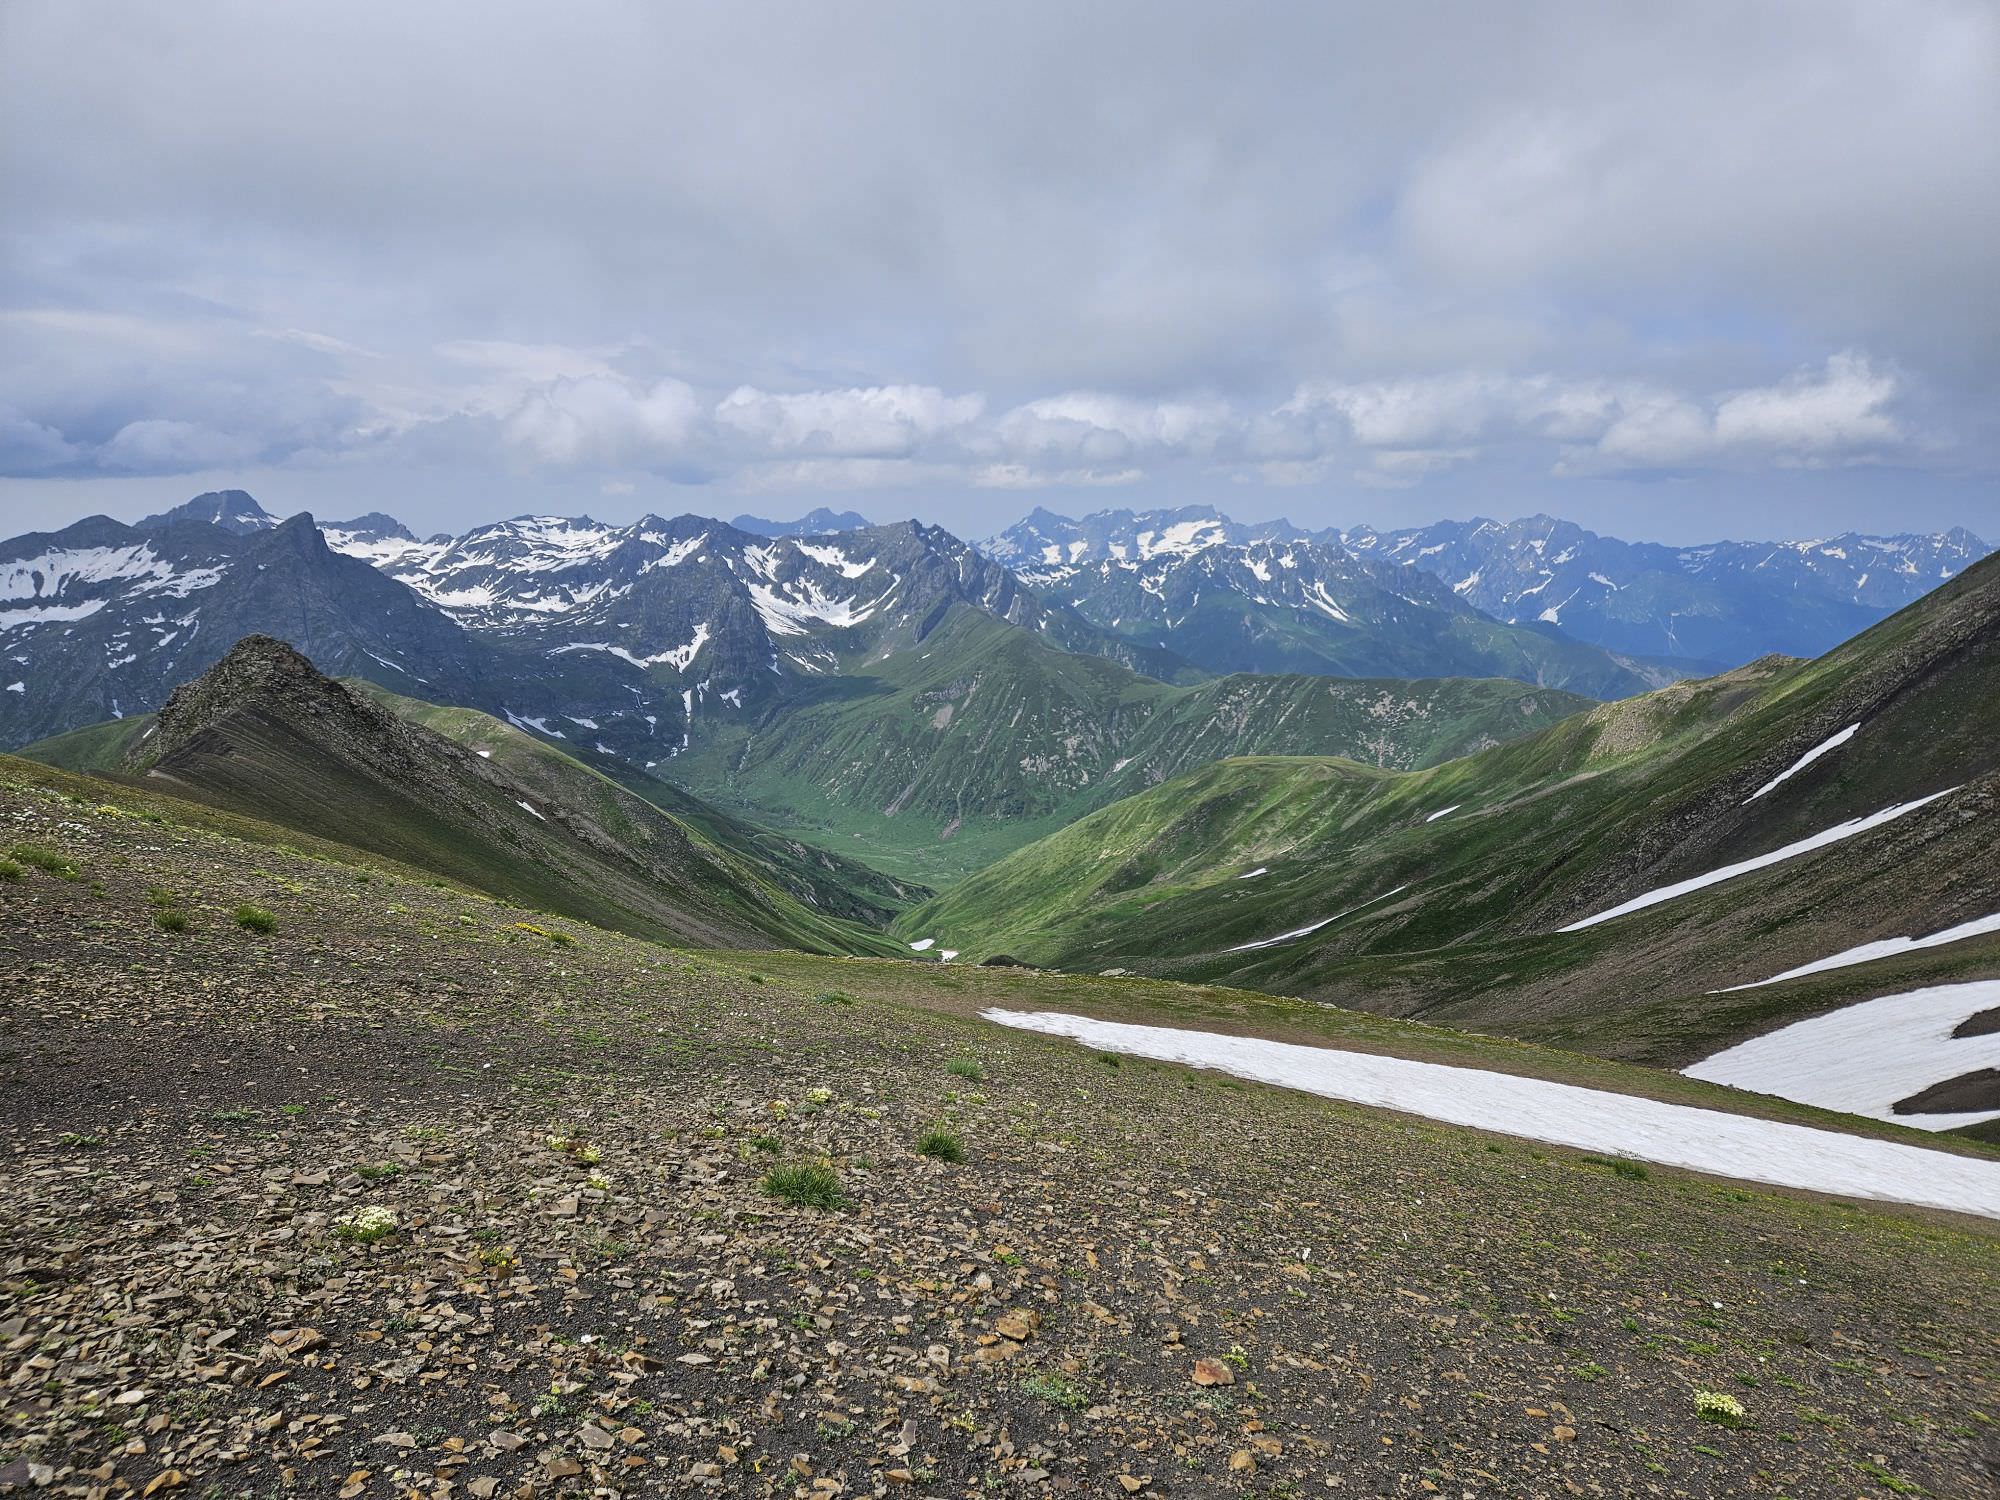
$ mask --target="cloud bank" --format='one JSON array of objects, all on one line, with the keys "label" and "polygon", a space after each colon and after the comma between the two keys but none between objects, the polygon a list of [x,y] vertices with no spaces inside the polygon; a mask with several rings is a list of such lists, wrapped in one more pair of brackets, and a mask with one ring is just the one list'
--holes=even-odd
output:
[{"label": "cloud bank", "polygon": [[947,492],[1122,484],[1174,495],[1211,483],[1338,495],[1488,485],[1561,487],[1840,472],[1882,487],[1943,475],[1990,501],[2000,465],[2000,310],[1989,267],[2000,221],[2000,14],[1979,0],[1701,0],[1666,8],[1576,0],[1233,9],[1185,3],[677,7],[599,0],[572,5],[209,0],[99,12],[50,0],[0,9],[0,468],[20,484],[245,470],[350,473],[391,492],[489,473],[534,483]]}]

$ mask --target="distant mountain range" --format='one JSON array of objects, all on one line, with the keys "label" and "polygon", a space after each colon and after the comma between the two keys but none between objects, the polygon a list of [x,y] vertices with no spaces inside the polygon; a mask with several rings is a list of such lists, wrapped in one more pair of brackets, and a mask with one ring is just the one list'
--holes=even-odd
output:
[{"label": "distant mountain range", "polygon": [[820,506],[791,522],[777,521],[746,514],[738,514],[730,523],[736,530],[771,538],[827,535],[847,531],[869,529],[874,523],[852,510],[836,512]]},{"label": "distant mountain range", "polygon": [[1544,622],[1608,650],[1735,666],[1770,652],[1818,656],[1957,575],[1994,549],[1962,527],[1936,534],[1858,535],[1786,542],[1719,542],[1679,548],[1600,536],[1569,522],[1539,516],[1503,523],[1478,519],[1387,533],[1360,529],[1342,534],[1342,542],[1359,556],[1410,563],[1442,579],[1458,596],[1499,619],[1517,623]]},{"label": "distant mountain range", "polygon": [[[1594,699],[1622,697],[1691,672],[1704,657],[1626,650],[1632,642],[1737,654],[1810,649],[1813,636],[1878,616],[1985,548],[1968,534],[1708,549],[1639,548],[1552,523],[1475,523],[1417,533],[1307,533],[1281,522],[1245,527],[1209,511],[1107,512],[1074,521],[1038,511],[982,548],[915,521],[777,538],[692,514],[612,525],[584,517],[525,517],[424,539],[381,511],[321,525],[303,514],[280,522],[243,491],[222,491],[128,526],[103,516],[0,543],[0,746],[18,746],[103,720],[149,712],[253,633],[290,641],[324,672],[492,715],[619,776],[665,777],[744,817],[845,847],[903,878],[937,884],[1090,809],[1222,755],[1331,753],[1405,770],[1538,729]],[[1673,590],[1704,601],[1653,642],[1617,612]],[[1498,619],[1481,591],[1490,587],[1521,617],[1542,597],[1554,618]],[[1574,635],[1618,622],[1631,631],[1613,648]],[[800,524],[860,522],[852,512]]]},{"label": "distant mountain range", "polygon": [[[1798,656],[1819,655],[1948,580],[1994,549],[1961,527],[1941,533],[1774,542],[1719,542],[1690,547],[1624,542],[1542,515],[1504,523],[1481,519],[1396,531],[1305,531],[1284,521],[1240,525],[1212,510],[1195,507],[1151,512],[1103,511],[1076,521],[1038,509],[981,548],[1100,624],[1178,651],[1201,665],[1239,670],[1354,670],[1358,652],[1408,644],[1408,621],[1393,619],[1396,598],[1415,594],[1436,609],[1440,590],[1410,584],[1412,571],[1434,581],[1470,613],[1596,646],[1652,674],[1727,668],[1773,652]],[[1356,640],[1355,625],[1386,618],[1392,627]]]},{"label": "distant mountain range", "polygon": [[1089,621],[1138,645],[1175,652],[1208,671],[1415,677],[1454,674],[1514,677],[1611,699],[1642,691],[1685,674],[1671,667],[1616,655],[1553,630],[1501,622],[1465,601],[1429,571],[1356,555],[1334,533],[1308,534],[1285,522],[1242,525],[1211,511],[1191,508],[1160,512],[1104,511],[1075,522],[1040,509],[984,545],[984,551]]}]

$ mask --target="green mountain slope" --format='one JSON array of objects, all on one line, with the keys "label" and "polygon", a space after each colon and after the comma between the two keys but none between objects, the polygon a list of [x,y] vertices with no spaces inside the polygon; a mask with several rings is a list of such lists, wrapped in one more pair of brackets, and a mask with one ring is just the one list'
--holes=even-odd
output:
[{"label": "green mountain slope", "polygon": [[[2000,941],[1985,938],[1900,959],[1893,970],[1848,971],[1712,999],[1705,991],[1753,982],[1875,938],[1933,931],[2000,910],[2000,565],[1988,561],[1824,658],[1804,664],[1771,657],[1735,672],[1591,710],[1533,736],[1421,771],[1402,772],[1326,758],[1222,761],[1082,819],[905,915],[897,931],[977,958],[1001,951],[1035,963],[1213,979],[1677,1065],[1779,1017],[1822,1009],[1892,973],[1980,977],[2000,972]],[[1937,800],[1844,840],[1573,932],[1560,931],[1648,891],[1770,853],[1850,821],[1938,793]],[[1804,757],[1856,723],[1861,728],[1801,766]]]},{"label": "green mountain slope", "polygon": [[[878,920],[888,908],[862,899],[836,879],[807,880],[798,869],[775,873],[551,748],[493,725],[494,747],[456,740],[398,717],[370,698],[321,676],[299,653],[266,637],[240,642],[214,669],[178,689],[156,719],[96,726],[35,748],[37,759],[166,788],[184,797],[355,846],[468,883],[494,895],[652,938],[677,942],[761,942],[838,952],[883,950],[883,940],[846,916]],[[483,716],[468,715],[459,728],[476,730]]]},{"label": "green mountain slope", "polygon": [[1143,677],[1110,660],[1056,649],[1041,634],[957,605],[916,645],[871,658],[738,730],[712,730],[709,743],[659,769],[701,797],[791,831],[837,842],[879,867],[942,885],[1092,810],[1221,756],[1248,752],[1339,753],[1390,767],[1424,766],[1546,726],[1591,704],[1574,694],[1502,680],[1373,681],[1311,677],[1230,677],[1179,688]]},{"label": "green mountain slope", "polygon": [[478,711],[435,704],[389,692],[375,684],[356,679],[347,684],[410,723],[429,729],[483,756],[524,785],[557,800],[584,801],[614,817],[635,796],[700,833],[712,843],[757,862],[763,873],[813,909],[870,926],[885,925],[895,914],[930,893],[923,886],[898,881],[854,860],[724,813],[612,756],[571,755],[542,739]]}]

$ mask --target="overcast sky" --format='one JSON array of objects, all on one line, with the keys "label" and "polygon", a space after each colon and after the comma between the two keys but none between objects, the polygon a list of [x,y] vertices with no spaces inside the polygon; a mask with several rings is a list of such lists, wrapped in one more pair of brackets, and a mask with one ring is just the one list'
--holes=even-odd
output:
[{"label": "overcast sky", "polygon": [[175,4],[5,0],[0,35],[0,533],[161,508],[205,488],[245,486],[280,513],[390,510],[425,532],[522,512],[792,514],[822,503],[986,533],[1024,511],[1210,502],[1244,517],[1379,525],[1544,510],[1622,534],[1682,540],[1965,525],[2000,540],[2000,10],[1985,0],[1454,4],[754,3],[175,0]]}]

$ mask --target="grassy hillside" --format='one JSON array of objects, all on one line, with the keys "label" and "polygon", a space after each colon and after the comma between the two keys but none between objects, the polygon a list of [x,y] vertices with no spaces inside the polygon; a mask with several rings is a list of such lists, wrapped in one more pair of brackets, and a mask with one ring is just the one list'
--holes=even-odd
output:
[{"label": "grassy hillside", "polygon": [[1532,731],[1591,705],[1574,694],[1501,680],[1364,681],[1310,677],[1232,677],[1180,688],[1153,681],[1106,659],[1058,650],[1034,632],[959,606],[916,647],[880,656],[738,731],[711,731],[709,748],[662,764],[657,770],[710,802],[848,851],[897,876],[943,886],[1091,810],[1221,756],[1249,752],[1334,752],[1397,768],[1428,765]]},{"label": "grassy hillside", "polygon": [[506,757],[405,722],[355,692],[318,675],[303,657],[274,641],[253,637],[175,695],[153,724],[135,732],[120,725],[51,748],[81,763],[107,764],[115,742],[128,746],[111,775],[165,786],[179,795],[316,836],[351,843],[518,902],[670,942],[787,942],[824,951],[882,950],[877,934],[822,908],[810,883],[797,895],[768,871],[565,756],[509,745]]},{"label": "grassy hillside", "polygon": [[712,843],[759,863],[764,873],[812,907],[852,921],[878,926],[928,892],[921,886],[893,879],[858,861],[725,814],[677,788],[638,771],[612,756],[574,756],[539,738],[476,710],[439,705],[391,693],[374,685],[356,681],[348,684],[412,724],[420,725],[486,757],[524,785],[563,801],[584,802],[613,830],[629,827],[634,796],[697,830]]},{"label": "grassy hillside", "polygon": [[[59,1487],[116,1482],[182,1492],[417,1488],[438,1467],[472,1493],[593,1489],[954,1494],[1064,1486],[1092,1493],[1356,1493],[1561,1492],[1565,1484],[1691,1500],[1721,1494],[1978,1493],[1991,1440],[2000,1298],[1990,1227],[1850,1207],[1448,1128],[998,1030],[970,1014],[987,1003],[1230,1024],[1582,1076],[1615,1088],[1632,1070],[1216,989],[789,954],[681,953],[575,923],[536,922],[471,892],[217,832],[226,815],[12,761],[38,780],[0,785],[7,836],[49,856],[0,886],[15,984],[0,1017],[0,1126],[13,1167],[0,1187],[0,1311],[32,1389],[0,1410],[0,1451]],[[1696,1391],[1732,1393],[1741,1425],[1700,1421]],[[273,914],[262,934],[231,920],[244,903]],[[164,929],[162,892],[189,923]]]},{"label": "grassy hillside", "polygon": [[[2000,863],[1991,858],[2000,792],[2000,567],[1988,562],[1816,663],[1768,659],[1724,676],[1593,709],[1530,737],[1422,771],[1400,772],[1340,760],[1263,758],[1216,763],[1078,821],[905,915],[897,930],[979,957],[996,952],[1071,968],[1118,968],[1212,980],[1552,1039],[1618,1055],[1679,1064],[1788,1010],[1804,1014],[1873,975],[1778,986],[1744,1002],[1705,1003],[1705,990],[1756,980],[1876,937],[1929,931],[2000,910]],[[1895,804],[1948,790],[1936,803],[1856,838],[1576,933],[1558,930],[1646,891],[1764,853]],[[1860,731],[1762,795],[1752,795],[1849,724]],[[1953,948],[1926,961],[1989,973],[1973,949]]]}]

